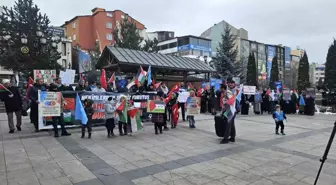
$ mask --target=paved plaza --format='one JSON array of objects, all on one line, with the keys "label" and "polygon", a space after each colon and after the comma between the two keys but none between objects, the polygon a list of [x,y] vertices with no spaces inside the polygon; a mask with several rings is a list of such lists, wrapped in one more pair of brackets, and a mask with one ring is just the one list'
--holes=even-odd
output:
[{"label": "paved plaza", "polygon": [[[130,136],[124,136],[107,139],[107,134],[104,127],[93,127],[93,139],[80,139],[80,129],[71,129],[72,137],[53,138],[52,132],[33,133],[33,126],[26,117],[22,132],[15,132],[15,134],[8,134],[7,118],[5,114],[0,114],[0,129],[1,133],[0,144],[0,185],[142,185],[248,185],[308,185],[313,183],[320,164],[319,160],[323,154],[332,129],[336,116],[326,115],[307,116],[289,115],[285,131],[287,136],[279,136],[274,134],[274,124],[270,115],[255,115],[243,116],[239,115],[236,119],[237,135],[236,144],[219,145],[220,139],[215,134],[213,117],[209,115],[202,115],[196,118],[196,129],[189,129],[186,122],[180,124],[176,129],[167,131],[160,135],[155,135],[153,125],[147,123],[144,131],[140,131]],[[319,185],[336,185],[336,140],[331,149],[319,180]]]}]

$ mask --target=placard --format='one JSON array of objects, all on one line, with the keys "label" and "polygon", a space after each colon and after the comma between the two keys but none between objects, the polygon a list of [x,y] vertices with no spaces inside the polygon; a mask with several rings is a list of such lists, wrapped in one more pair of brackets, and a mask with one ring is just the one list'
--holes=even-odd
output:
[{"label": "placard", "polygon": [[52,92],[42,91],[38,91],[38,99],[40,103],[39,104],[38,110],[39,112],[39,116],[46,117],[56,116],[60,116],[61,114],[61,98],[62,94],[59,92]]},{"label": "placard", "polygon": [[150,113],[165,113],[165,105],[163,101],[159,100],[148,100],[147,107],[147,112]]},{"label": "placard", "polygon": [[43,78],[44,83],[54,83],[54,82],[56,78],[56,70],[34,70],[34,80],[35,82],[37,78]]},{"label": "placard", "polygon": [[64,72],[65,71],[60,71],[60,75],[59,75],[62,80],[62,84],[66,85],[67,86],[71,85],[69,84],[74,84],[75,74],[75,70],[68,69]]},{"label": "placard", "polygon": [[291,100],[290,94],[290,90],[288,89],[283,89],[283,96],[284,100],[288,101]]},{"label": "placard", "polygon": [[185,103],[190,95],[190,92],[180,92],[178,98],[177,102],[178,101],[180,103]]},{"label": "placard", "polygon": [[244,85],[243,88],[243,93],[246,95],[254,95],[256,92],[256,86],[248,86]]},{"label": "placard", "polygon": [[199,97],[190,97],[187,102],[187,115],[195,115],[200,114],[201,100]]}]

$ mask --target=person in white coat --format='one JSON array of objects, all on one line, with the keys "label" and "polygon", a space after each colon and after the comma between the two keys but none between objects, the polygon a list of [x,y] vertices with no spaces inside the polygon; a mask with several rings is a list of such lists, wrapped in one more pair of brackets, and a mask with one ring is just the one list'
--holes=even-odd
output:
[{"label": "person in white coat", "polygon": [[107,102],[106,102],[104,106],[105,112],[105,120],[106,118],[105,126],[107,130],[108,135],[107,136],[108,138],[113,137],[115,136],[113,130],[115,127],[115,119],[116,109],[115,104],[112,97],[109,97]]}]

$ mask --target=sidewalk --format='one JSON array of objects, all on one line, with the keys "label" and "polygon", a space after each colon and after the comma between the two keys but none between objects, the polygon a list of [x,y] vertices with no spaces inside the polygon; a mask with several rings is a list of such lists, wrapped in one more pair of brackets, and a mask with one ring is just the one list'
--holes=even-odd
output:
[{"label": "sidewalk", "polygon": [[[5,114],[1,115],[0,128],[1,137],[0,146],[0,185],[7,185],[113,185],[117,184],[128,185],[132,184],[143,185],[195,185],[199,184],[216,185],[250,184],[255,185],[281,185],[305,185],[312,184],[320,164],[319,159],[322,155],[330,135],[334,120],[334,116],[316,116],[312,117],[292,115],[288,116],[289,121],[286,126],[287,136],[274,136],[274,124],[269,115],[257,116],[238,116],[236,120],[237,134],[237,142],[226,145],[219,145],[220,139],[215,135],[213,117],[209,115],[201,115],[196,118],[196,129],[189,129],[186,122],[180,123],[177,129],[171,130],[157,136],[152,125],[145,126],[145,131],[140,131],[130,136],[118,136],[112,139],[107,139],[104,127],[93,127],[93,139],[80,139],[79,129],[70,129],[72,137],[62,137],[55,139],[50,132],[34,133],[33,125],[25,118],[22,132],[9,133]],[[324,185],[334,185],[336,181],[336,148],[334,143],[331,149],[319,182]]]}]

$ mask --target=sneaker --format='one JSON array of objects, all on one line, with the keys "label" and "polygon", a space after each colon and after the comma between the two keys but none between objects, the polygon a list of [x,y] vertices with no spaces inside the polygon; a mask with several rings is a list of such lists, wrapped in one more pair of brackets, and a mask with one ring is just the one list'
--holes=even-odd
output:
[{"label": "sneaker", "polygon": [[222,144],[228,144],[229,142],[229,140],[225,139],[224,139],[219,143]]},{"label": "sneaker", "polygon": [[21,131],[21,127],[17,126],[17,130],[20,131]]},{"label": "sneaker", "polygon": [[14,133],[14,130],[10,130],[9,132],[10,134]]}]

